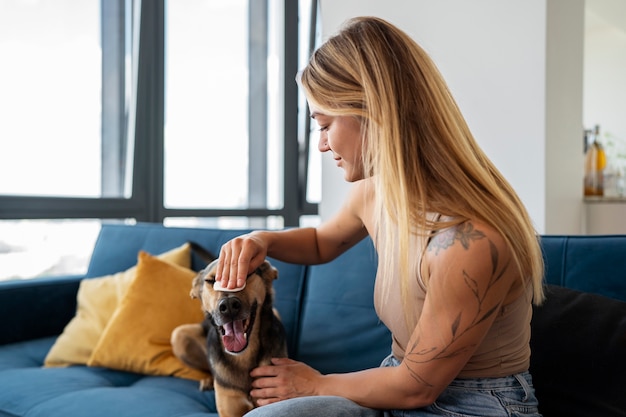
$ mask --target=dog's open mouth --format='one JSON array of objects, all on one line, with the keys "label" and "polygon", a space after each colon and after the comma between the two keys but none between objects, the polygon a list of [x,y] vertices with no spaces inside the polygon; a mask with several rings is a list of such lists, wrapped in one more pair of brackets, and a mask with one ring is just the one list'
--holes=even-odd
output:
[{"label": "dog's open mouth", "polygon": [[249,320],[236,320],[232,322],[222,325],[222,340],[226,350],[233,353],[238,353],[244,350],[248,344],[248,340]]},{"label": "dog's open mouth", "polygon": [[237,354],[243,352],[247,347],[250,334],[254,324],[256,313],[256,308],[253,308],[250,317],[243,319],[235,320],[231,322],[223,324],[220,329],[221,331],[222,342],[226,351],[230,353]]}]

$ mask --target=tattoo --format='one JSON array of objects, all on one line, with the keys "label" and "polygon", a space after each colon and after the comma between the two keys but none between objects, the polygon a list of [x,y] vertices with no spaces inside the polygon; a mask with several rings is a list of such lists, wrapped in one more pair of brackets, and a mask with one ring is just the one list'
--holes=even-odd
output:
[{"label": "tattoo", "polygon": [[467,251],[471,242],[471,241],[481,239],[485,237],[484,233],[478,230],[475,230],[473,224],[469,222],[464,223],[435,235],[428,246],[428,250],[435,250],[435,256],[439,253],[440,250],[445,250],[454,244],[458,240]]},{"label": "tattoo", "polygon": [[[475,343],[454,348],[455,343],[467,333],[497,312],[500,304],[486,305],[485,299],[494,286],[503,276],[508,267],[508,263],[501,266],[498,249],[492,241],[488,239],[492,268],[489,280],[484,290],[480,288],[477,281],[464,270],[462,271],[464,283],[473,294],[477,308],[475,313],[460,310],[455,319],[450,326],[450,339],[442,346],[421,347],[421,337],[417,339],[407,351],[404,364],[415,380],[429,387],[434,386],[416,371],[410,367],[408,363],[419,364],[455,357],[475,347]],[[458,240],[465,250],[469,249],[470,243],[487,237],[483,232],[476,230],[469,221],[463,224],[439,234],[433,238],[428,246],[428,250],[435,250],[435,255],[451,246]],[[462,327],[462,319],[464,314],[473,314],[469,322]]]}]

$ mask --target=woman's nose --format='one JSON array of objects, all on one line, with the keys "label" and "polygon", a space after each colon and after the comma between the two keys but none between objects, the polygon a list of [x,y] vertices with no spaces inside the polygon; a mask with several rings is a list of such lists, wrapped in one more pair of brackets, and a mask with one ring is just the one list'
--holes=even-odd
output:
[{"label": "woman's nose", "polygon": [[331,150],[330,149],[326,135],[320,135],[320,137],[318,145],[318,150],[321,152],[325,152],[329,150]]}]

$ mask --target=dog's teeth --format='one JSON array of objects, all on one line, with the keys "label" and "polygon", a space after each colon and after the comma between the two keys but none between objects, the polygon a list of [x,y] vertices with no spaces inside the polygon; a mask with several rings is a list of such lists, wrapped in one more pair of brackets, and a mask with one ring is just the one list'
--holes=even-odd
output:
[{"label": "dog's teeth", "polygon": [[247,341],[248,335],[247,333],[244,333],[244,337]]}]

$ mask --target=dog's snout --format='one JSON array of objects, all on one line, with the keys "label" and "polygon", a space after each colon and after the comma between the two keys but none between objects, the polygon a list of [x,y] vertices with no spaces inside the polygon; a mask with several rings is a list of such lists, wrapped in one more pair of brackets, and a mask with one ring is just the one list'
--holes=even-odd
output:
[{"label": "dog's snout", "polygon": [[236,297],[227,297],[220,300],[218,307],[220,313],[224,315],[235,316],[241,311],[242,305],[240,300]]}]

